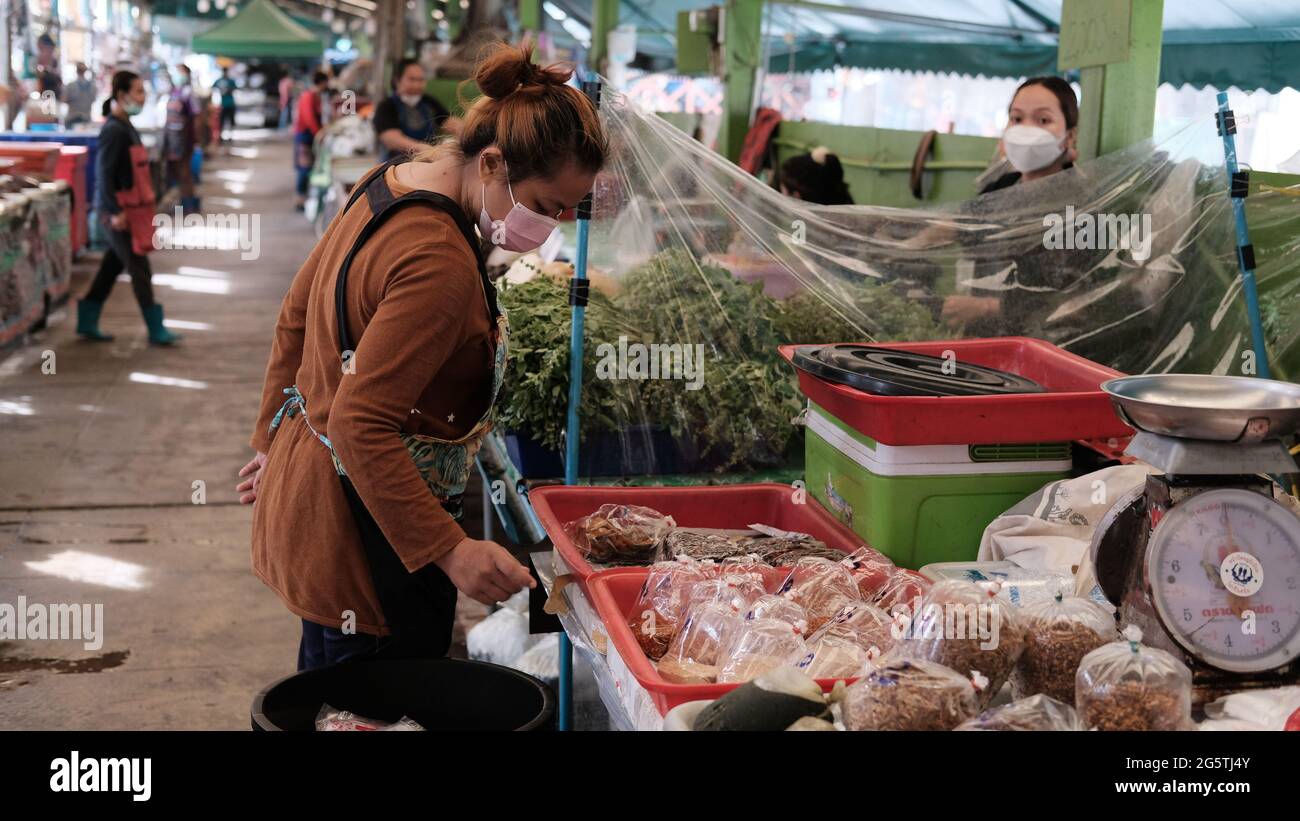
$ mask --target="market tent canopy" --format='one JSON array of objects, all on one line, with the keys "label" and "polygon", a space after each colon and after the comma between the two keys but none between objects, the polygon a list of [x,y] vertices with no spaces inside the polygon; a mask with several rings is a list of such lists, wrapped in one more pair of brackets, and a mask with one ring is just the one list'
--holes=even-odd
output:
[{"label": "market tent canopy", "polygon": [[[766,4],[765,17],[769,71],[813,71],[840,66],[1012,77],[1056,73],[1057,41],[1063,0],[931,0],[921,5],[912,0],[802,1]],[[1300,88],[1300,4],[1292,0],[1164,0],[1161,83],[1278,91],[1287,86]],[[723,0],[620,0],[619,21],[638,27],[637,50],[652,57],[673,58],[676,46],[676,13],[704,8]],[[553,0],[553,4],[590,25],[592,0]]]},{"label": "market tent canopy", "polygon": [[192,51],[238,58],[259,57],[318,57],[324,52],[324,45],[321,40],[267,0],[252,0],[234,17],[193,38]]}]

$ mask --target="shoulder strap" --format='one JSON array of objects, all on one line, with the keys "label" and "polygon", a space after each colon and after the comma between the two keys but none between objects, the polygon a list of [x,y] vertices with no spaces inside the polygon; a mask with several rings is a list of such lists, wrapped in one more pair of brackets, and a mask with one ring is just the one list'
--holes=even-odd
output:
[{"label": "shoulder strap", "polygon": [[478,238],[460,206],[444,195],[426,190],[415,190],[396,198],[385,180],[386,169],[397,163],[391,162],[383,165],[378,171],[356,186],[344,210],[350,207],[364,194],[371,212],[370,217],[354,240],[343,261],[336,280],[335,298],[339,345],[342,352],[355,349],[347,331],[346,290],[347,277],[354,258],[365,243],[393,213],[405,207],[419,203],[447,213],[457,225],[474,255],[484,288],[491,318],[494,324],[500,313],[494,287],[488,277]]}]

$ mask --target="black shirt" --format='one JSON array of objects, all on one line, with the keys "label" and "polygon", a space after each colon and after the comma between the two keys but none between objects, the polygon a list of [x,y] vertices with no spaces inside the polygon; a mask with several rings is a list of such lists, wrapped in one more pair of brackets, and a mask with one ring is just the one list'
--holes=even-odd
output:
[{"label": "black shirt", "polygon": [[[450,114],[437,100],[428,95],[422,95],[420,103],[414,107],[405,105],[396,95],[391,95],[377,104],[373,118],[373,124],[376,136],[390,129],[397,129],[409,138],[420,141],[428,141],[436,135]],[[377,150],[381,160],[389,160],[393,154],[380,142]]]},{"label": "black shirt", "polygon": [[[1023,176],[1021,172],[1017,171],[1012,171],[999,177],[981,189],[980,194],[985,194],[1010,187],[1018,183]],[[1062,166],[1062,170],[1067,170],[1073,168],[1072,162],[1067,162]]]},{"label": "black shirt", "polygon": [[134,186],[134,176],[130,153],[130,147],[141,143],[138,133],[130,122],[111,115],[105,122],[99,133],[96,150],[95,191],[96,209],[102,214],[115,214],[121,210],[115,194],[120,190],[128,190]]}]

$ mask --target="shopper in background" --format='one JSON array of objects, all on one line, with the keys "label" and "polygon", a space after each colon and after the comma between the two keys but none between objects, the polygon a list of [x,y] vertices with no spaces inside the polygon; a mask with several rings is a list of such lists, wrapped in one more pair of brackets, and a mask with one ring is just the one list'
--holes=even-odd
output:
[{"label": "shopper in background", "polygon": [[416,59],[406,58],[397,62],[392,73],[392,94],[376,105],[373,122],[377,138],[377,152],[382,162],[424,148],[435,137],[450,113],[432,97],[425,93],[426,81],[424,69]]},{"label": "shopper in background", "polygon": [[229,68],[223,66],[220,77],[212,86],[220,95],[220,116],[219,143],[226,143],[229,139],[228,130],[233,130],[235,126],[236,103],[234,94],[237,84],[229,75]]},{"label": "shopper in background", "polygon": [[293,109],[292,105],[294,86],[294,81],[288,65],[281,65],[282,75],[278,84],[278,94],[280,113],[279,126],[280,130],[285,130],[291,125]]},{"label": "shopper in background", "polygon": [[91,121],[91,110],[98,93],[90,71],[84,63],[78,61],[75,66],[77,74],[76,79],[64,87],[63,99],[68,107],[64,125],[69,128]]},{"label": "shopper in background", "polygon": [[426,148],[410,161],[382,166],[358,183],[350,206],[338,215],[297,274],[281,307],[252,443],[257,455],[242,469],[241,502],[253,502],[252,569],[303,622],[298,667],[307,670],[358,656],[439,657],[449,650],[458,590],[487,605],[534,584],[527,570],[500,545],[467,537],[459,522],[462,496],[503,378],[508,334],[472,226],[515,252],[536,249],[552,233],[560,213],[586,196],[608,150],[595,108],[583,94],[566,84],[572,70],[534,65],[531,47],[497,45],[478,66],[474,78],[483,94],[469,110],[461,137]]},{"label": "shopper in background", "polygon": [[143,80],[135,72],[119,71],[113,75],[109,99],[105,101],[103,110],[106,120],[98,136],[96,171],[96,212],[103,225],[107,245],[99,269],[86,295],[78,302],[77,334],[94,341],[108,341],[114,338],[98,329],[101,312],[118,276],[124,270],[129,274],[135,296],[144,317],[150,343],[168,345],[181,338],[165,329],[162,306],[154,302],[149,261],[144,254],[152,244],[154,199],[149,173],[147,152],[129,118],[140,112],[146,98]]},{"label": "shopper in background", "polygon": [[827,205],[854,204],[844,180],[843,168],[838,157],[823,146],[813,149],[810,153],[791,157],[781,164],[779,181],[782,193],[812,203]]},{"label": "shopper in background", "polygon": [[313,86],[299,95],[294,126],[294,161],[297,174],[296,188],[297,202],[295,207],[298,212],[304,210],[311,170],[315,161],[314,140],[321,128],[322,106],[322,99],[328,84],[328,77],[323,71],[316,71],[313,76]]},{"label": "shopper in background", "polygon": [[194,151],[197,143],[197,121],[199,109],[193,94],[191,71],[188,66],[180,64],[172,75],[173,87],[168,99],[165,125],[164,148],[169,174],[176,182],[180,193],[180,200],[184,213],[196,213],[200,210],[199,201],[194,192],[192,169]]},{"label": "shopper in background", "polygon": [[45,33],[40,36],[37,41],[37,50],[35,62],[36,89],[40,94],[51,93],[56,100],[62,98],[63,85],[61,72],[55,52],[57,44],[49,34]]}]

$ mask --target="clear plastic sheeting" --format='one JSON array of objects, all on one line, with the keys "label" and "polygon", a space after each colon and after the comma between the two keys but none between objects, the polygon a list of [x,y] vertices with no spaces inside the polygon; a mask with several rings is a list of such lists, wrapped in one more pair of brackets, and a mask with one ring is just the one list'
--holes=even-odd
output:
[{"label": "clear plastic sheeting", "polygon": [[[784,196],[656,117],[607,92],[600,108],[612,142],[611,161],[597,179],[589,256],[594,295],[588,308],[582,437],[621,437],[624,456],[637,456],[637,473],[750,471],[799,465],[801,448],[794,419],[803,405],[791,367],[777,356],[778,344],[1024,335],[1038,337],[1122,372],[1241,373],[1251,344],[1221,145],[1210,113],[1159,142],[1139,144],[1038,181],[1021,184],[956,204],[914,209],[861,206],[817,206]],[[1300,199],[1265,189],[1247,199],[1266,332],[1275,376],[1292,377],[1300,370],[1300,254]],[[567,394],[567,353],[556,352],[555,382],[528,387],[560,398]],[[645,470],[647,449],[657,456]]]}]

